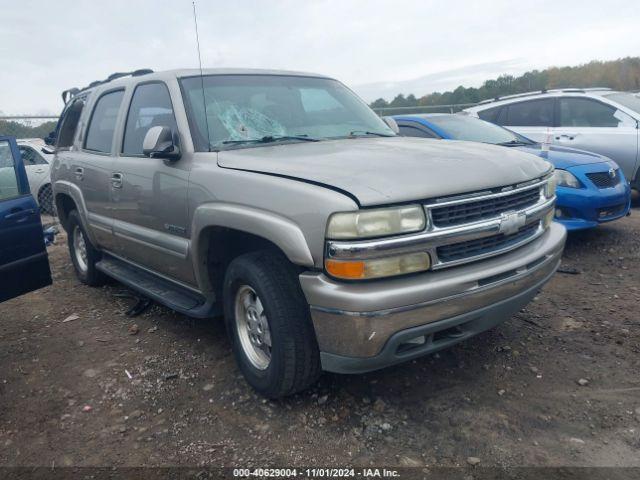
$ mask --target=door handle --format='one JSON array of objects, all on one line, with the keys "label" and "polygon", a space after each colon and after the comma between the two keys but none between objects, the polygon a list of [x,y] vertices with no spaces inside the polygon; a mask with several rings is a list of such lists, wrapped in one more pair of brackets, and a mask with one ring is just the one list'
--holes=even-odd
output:
[{"label": "door handle", "polygon": [[29,216],[36,213],[34,209],[30,209],[22,210],[24,209],[20,209],[18,210],[12,210],[10,214],[5,215],[4,219],[9,220],[16,219]]},{"label": "door handle", "polygon": [[123,174],[118,172],[112,174],[111,181],[113,189],[114,188],[122,188],[123,184]]},{"label": "door handle", "polygon": [[34,172],[40,174],[45,172],[44,171],[43,169],[34,170],[36,171]]},{"label": "door handle", "polygon": [[84,169],[80,167],[79,167],[75,169],[74,173],[75,175],[78,180],[82,180],[84,175]]},{"label": "door handle", "polygon": [[562,135],[558,135],[554,138],[557,140],[574,140],[576,134],[560,134]]}]

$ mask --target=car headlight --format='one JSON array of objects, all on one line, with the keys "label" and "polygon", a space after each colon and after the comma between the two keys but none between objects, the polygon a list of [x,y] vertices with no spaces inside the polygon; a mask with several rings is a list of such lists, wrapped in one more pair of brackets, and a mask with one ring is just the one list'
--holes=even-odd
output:
[{"label": "car headlight", "polygon": [[552,198],[556,193],[557,180],[556,179],[555,174],[548,179],[544,189],[545,197],[548,199]]},{"label": "car headlight", "polygon": [[426,217],[421,205],[406,206],[336,213],[330,216],[327,227],[327,238],[336,240],[353,239],[361,239],[386,236],[416,232],[423,230],[426,225]]},{"label": "car headlight", "polygon": [[325,264],[326,271],[334,277],[342,279],[353,280],[361,280],[395,276],[424,271],[428,270],[431,265],[431,260],[429,254],[425,252],[407,254],[367,260],[342,260],[326,259]]},{"label": "car headlight", "polygon": [[580,188],[581,186],[579,181],[574,175],[569,172],[565,170],[559,169],[554,170],[554,177],[556,181],[557,185],[562,186],[573,188]]}]

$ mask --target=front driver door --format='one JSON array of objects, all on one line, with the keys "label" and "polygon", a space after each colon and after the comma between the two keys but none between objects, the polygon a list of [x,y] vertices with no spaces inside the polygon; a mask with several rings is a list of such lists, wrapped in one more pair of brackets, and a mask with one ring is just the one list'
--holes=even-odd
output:
[{"label": "front driver door", "polygon": [[30,192],[25,169],[20,157],[18,148],[13,138],[0,136],[0,302],[7,300],[51,284],[51,276],[39,213],[37,205]]}]

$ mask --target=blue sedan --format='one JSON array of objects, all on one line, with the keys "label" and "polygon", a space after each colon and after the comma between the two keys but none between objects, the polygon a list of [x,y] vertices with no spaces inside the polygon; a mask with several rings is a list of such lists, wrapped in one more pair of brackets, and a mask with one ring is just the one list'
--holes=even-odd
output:
[{"label": "blue sedan", "polygon": [[601,223],[610,221],[626,216],[630,211],[631,193],[630,187],[622,171],[614,161],[606,157],[589,152],[558,146],[550,146],[546,149],[540,144],[509,130],[476,118],[460,114],[418,114],[393,116],[402,135],[415,137],[482,142],[518,149],[546,159],[554,165],[557,188],[556,220],[564,225],[569,230],[592,228]]}]

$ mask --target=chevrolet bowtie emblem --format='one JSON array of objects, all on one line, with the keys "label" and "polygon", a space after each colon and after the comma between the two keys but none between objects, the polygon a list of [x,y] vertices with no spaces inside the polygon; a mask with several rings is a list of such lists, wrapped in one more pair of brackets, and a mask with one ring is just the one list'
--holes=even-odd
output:
[{"label": "chevrolet bowtie emblem", "polygon": [[523,213],[503,213],[501,216],[499,230],[501,234],[509,235],[517,232],[521,227],[525,225],[526,219],[526,215]]}]

